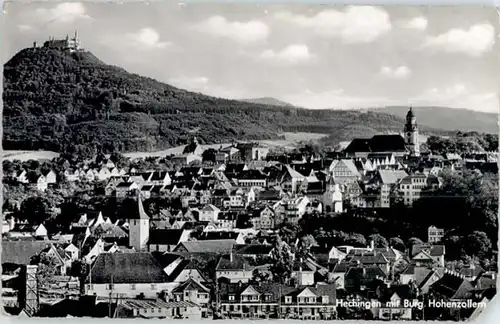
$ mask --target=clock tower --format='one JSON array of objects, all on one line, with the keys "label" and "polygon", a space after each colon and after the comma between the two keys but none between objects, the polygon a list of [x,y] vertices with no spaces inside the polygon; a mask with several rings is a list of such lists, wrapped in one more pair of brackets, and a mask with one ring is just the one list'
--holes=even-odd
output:
[{"label": "clock tower", "polygon": [[413,112],[411,106],[406,116],[406,122],[404,128],[404,134],[405,144],[410,151],[410,155],[415,156],[420,156],[420,148],[418,128],[416,121],[416,118]]}]

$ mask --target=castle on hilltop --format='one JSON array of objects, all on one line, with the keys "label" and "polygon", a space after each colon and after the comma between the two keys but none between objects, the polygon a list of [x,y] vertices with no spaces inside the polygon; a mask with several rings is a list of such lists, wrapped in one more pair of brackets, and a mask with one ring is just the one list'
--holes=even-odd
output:
[{"label": "castle on hilltop", "polygon": [[[49,40],[45,41],[42,48],[58,49],[59,50],[73,52],[82,51],[80,42],[77,31],[75,31],[74,35],[71,39],[68,34],[65,39],[56,39],[53,37],[49,37]],[[35,41],[32,48],[38,48],[37,44]]]}]

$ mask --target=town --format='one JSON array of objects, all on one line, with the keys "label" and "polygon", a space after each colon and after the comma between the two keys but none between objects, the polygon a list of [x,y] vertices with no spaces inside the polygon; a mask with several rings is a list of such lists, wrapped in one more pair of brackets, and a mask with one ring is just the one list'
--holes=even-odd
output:
[{"label": "town", "polygon": [[119,153],[105,154],[78,147],[51,161],[3,161],[4,193],[2,235],[2,300],[7,313],[31,317],[74,317],[216,319],[244,318],[321,320],[342,319],[461,320],[477,316],[496,293],[496,247],[498,196],[497,152],[461,150],[458,144],[450,151],[435,152],[436,143],[421,143],[417,118],[410,107],[402,134],[381,134],[368,138],[356,138],[336,150],[317,149],[313,143],[289,150],[266,147],[256,142],[236,142],[205,150],[194,135],[179,154],[164,157],[126,158]]}]

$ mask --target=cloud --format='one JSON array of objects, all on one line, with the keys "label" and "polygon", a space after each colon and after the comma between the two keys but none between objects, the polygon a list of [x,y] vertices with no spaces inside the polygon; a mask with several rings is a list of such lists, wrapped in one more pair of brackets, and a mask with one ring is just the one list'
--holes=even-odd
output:
[{"label": "cloud", "polygon": [[417,30],[422,31],[427,29],[428,24],[428,20],[424,17],[416,17],[404,23],[403,26],[404,28]]},{"label": "cloud", "polygon": [[21,24],[17,26],[20,31],[23,32],[28,31],[32,29],[32,26],[23,24]]},{"label": "cloud", "polygon": [[477,92],[472,90],[461,84],[456,84],[445,87],[435,88],[428,89],[418,96],[410,99],[416,105],[423,105],[446,106],[457,108],[464,108],[473,109],[479,111],[493,112],[497,113],[499,108],[498,94],[491,92]]},{"label": "cloud", "polygon": [[431,88],[418,95],[403,98],[379,96],[357,96],[347,93],[341,89],[336,89],[319,92],[315,92],[308,89],[287,95],[281,97],[282,99],[294,105],[307,108],[316,109],[346,109],[373,108],[400,105],[429,106],[444,106],[452,108],[465,108],[479,111],[492,112],[497,113],[499,110],[499,95],[493,92],[477,92],[473,91],[462,84],[455,84],[445,87],[435,88]]},{"label": "cloud", "polygon": [[127,33],[125,36],[125,41],[131,46],[139,46],[143,49],[159,49],[164,48],[172,44],[168,42],[164,42],[160,41],[160,35],[155,29],[147,27],[148,28],[143,28],[137,32],[133,33]]},{"label": "cloud", "polygon": [[286,47],[280,51],[276,52],[270,49],[266,50],[261,53],[260,58],[264,60],[269,60],[277,63],[292,64],[298,64],[310,61],[313,57],[308,48],[307,45],[301,44],[293,44]]},{"label": "cloud", "polygon": [[227,38],[243,44],[254,43],[265,40],[270,35],[270,31],[267,25],[261,21],[257,20],[252,20],[245,22],[233,21],[229,21],[225,18],[221,16],[214,16],[196,25],[195,28],[199,31],[216,37]]},{"label": "cloud", "polygon": [[70,23],[80,19],[92,19],[86,12],[86,8],[82,3],[78,2],[64,2],[66,3],[61,3],[52,8],[48,9],[44,8],[40,8],[35,11],[35,15],[41,20],[51,23],[52,22]]},{"label": "cloud", "polygon": [[451,53],[460,53],[475,57],[479,57],[483,54],[491,50],[495,42],[495,31],[493,26],[489,23],[472,25],[468,30],[455,28],[451,29],[444,33],[436,36],[428,36],[424,41],[421,48],[435,51],[439,51]]},{"label": "cloud", "polygon": [[386,78],[395,79],[403,79],[407,78],[411,75],[412,71],[406,66],[400,66],[396,68],[394,68],[387,66],[383,66],[380,70],[379,74],[384,77]]},{"label": "cloud", "polygon": [[346,43],[369,43],[374,41],[391,30],[392,27],[388,13],[381,8],[365,6],[350,6],[345,11],[329,10],[322,11],[313,16],[298,15],[287,12],[280,12],[275,14],[275,18],[279,20],[285,21],[303,28],[311,30],[317,34],[328,37],[336,37],[341,39]]}]

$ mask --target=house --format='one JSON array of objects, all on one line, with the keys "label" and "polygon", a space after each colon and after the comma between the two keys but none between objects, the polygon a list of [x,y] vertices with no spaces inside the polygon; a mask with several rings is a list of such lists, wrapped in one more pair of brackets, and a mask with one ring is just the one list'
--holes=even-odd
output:
[{"label": "house", "polygon": [[225,317],[244,318],[272,318],[314,320],[330,320],[335,318],[336,308],[336,290],[334,285],[319,285],[307,287],[294,287],[272,283],[251,284],[231,283],[221,282],[219,285],[219,298],[221,302],[221,312]]},{"label": "house", "polygon": [[46,180],[47,184],[53,184],[57,183],[57,177],[56,173],[52,170],[48,170],[50,171],[43,172],[43,176],[45,177],[45,182]]},{"label": "house", "polygon": [[268,206],[264,206],[255,210],[252,218],[251,219],[252,224],[254,229],[259,230],[269,230],[274,228],[275,226],[275,214],[273,210]]},{"label": "house", "polygon": [[208,222],[212,221],[216,221],[220,212],[220,209],[211,204],[208,204],[203,207],[200,211],[199,216],[199,221],[208,221]]},{"label": "house", "polygon": [[380,154],[385,153],[390,153],[397,157],[406,155],[409,152],[404,138],[398,134],[389,134],[387,135],[375,135],[371,138],[354,138],[342,152],[349,157],[366,157],[370,154],[376,153]]},{"label": "house", "polygon": [[329,184],[327,189],[323,195],[323,203],[326,212],[341,213],[343,212],[343,196],[339,184],[333,183],[333,177],[332,177]]},{"label": "house", "polygon": [[409,305],[417,305],[418,300],[416,296],[412,291],[410,286],[406,285],[394,286],[386,287],[382,285],[377,288],[377,299],[372,299],[372,305],[377,305],[378,300],[380,307],[376,306],[371,309],[375,319],[390,320],[412,320],[412,311],[415,307]]},{"label": "house", "polygon": [[193,241],[181,242],[172,252],[193,253],[220,253],[224,254],[228,253],[233,250],[234,246],[237,243],[233,240],[205,240],[201,241]]},{"label": "house", "polygon": [[98,297],[111,298],[123,297],[132,298],[139,296],[143,296],[146,298],[157,298],[158,294],[163,291],[171,291],[178,283],[172,283],[167,281],[167,276],[160,265],[150,253],[138,252],[132,252],[130,253],[103,253],[99,254],[92,266],[85,280],[85,295],[94,295]]},{"label": "house", "polygon": [[187,319],[195,319],[193,320],[201,319],[201,307],[193,302],[185,301],[165,301],[158,299],[135,299],[131,300],[126,300],[122,303],[118,304],[117,308],[115,312],[114,318],[130,318],[153,319],[180,319],[178,318]]},{"label": "house", "polygon": [[72,261],[70,257],[63,248],[57,247],[53,244],[48,245],[50,246],[40,252],[40,256],[43,255],[46,257],[51,259],[51,264],[55,269],[56,275],[65,276],[68,270],[71,266]]},{"label": "house", "polygon": [[245,244],[245,239],[244,234],[240,232],[230,231],[204,231],[197,237],[198,241],[206,241],[223,240],[225,241],[232,240],[237,244],[242,245],[240,244]]},{"label": "house", "polygon": [[269,244],[247,244],[249,245],[244,245],[238,248],[235,253],[242,256],[242,257],[249,258],[257,259],[258,257],[263,258],[270,257],[273,249],[273,246]]},{"label": "house", "polygon": [[205,318],[209,316],[210,289],[205,286],[201,283],[194,279],[190,278],[173,289],[172,294],[175,302],[179,302],[188,301],[192,303],[201,307],[201,317]]},{"label": "house", "polygon": [[149,233],[148,251],[153,252],[153,251],[168,252],[174,250],[179,243],[188,241],[191,232],[190,230],[176,229],[151,229]]},{"label": "house", "polygon": [[18,223],[14,225],[13,229],[10,230],[9,235],[12,236],[16,236],[16,234],[22,234],[20,235],[25,236],[29,235],[32,236],[36,238],[46,238],[48,234],[46,227],[42,224],[37,224],[35,225],[29,224]]},{"label": "house", "polygon": [[416,200],[420,199],[422,189],[427,188],[427,177],[423,174],[413,174],[402,178],[399,182],[398,188],[403,200],[403,204],[411,206]]},{"label": "house", "polygon": [[231,251],[228,256],[221,257],[216,266],[216,277],[218,281],[221,278],[226,278],[230,282],[235,283],[240,282],[245,283],[252,279],[253,275],[253,271],[255,267],[250,264],[249,261],[244,258],[240,255],[235,254]]},{"label": "house", "polygon": [[439,243],[443,237],[444,235],[444,230],[436,227],[434,226],[430,226],[428,229],[428,243]]},{"label": "house", "polygon": [[29,182],[28,177],[28,173],[24,170],[22,170],[16,177],[17,182],[26,184],[27,183]]},{"label": "house", "polygon": [[286,165],[285,168],[284,172],[279,181],[279,183],[282,189],[289,192],[294,193],[298,191],[302,185],[302,184],[306,179],[306,177],[298,172],[288,165]]},{"label": "house", "polygon": [[445,262],[444,258],[445,254],[445,245],[440,245],[420,244],[412,246],[411,256],[412,260],[416,262],[427,263],[435,263],[440,266],[444,268]]},{"label": "house", "polygon": [[328,169],[329,172],[334,179],[335,183],[340,184],[351,183],[357,181],[361,176],[353,160],[351,159],[339,159],[337,160],[333,160],[331,164]]},{"label": "house", "polygon": [[120,182],[116,187],[116,197],[119,198],[123,198],[132,195],[135,191],[139,189],[138,183],[134,182]]},{"label": "house", "polygon": [[252,170],[247,170],[243,171],[237,175],[237,182],[238,186],[243,187],[260,187],[265,188],[267,185],[267,176],[264,174],[259,170],[251,169]]},{"label": "house", "polygon": [[28,181],[29,185],[39,191],[44,192],[48,187],[47,179],[46,179],[44,175],[40,174],[37,174],[33,172],[29,172],[27,176]]},{"label": "house", "polygon": [[32,258],[37,255],[43,250],[48,247],[49,247],[52,242],[48,241],[28,241],[22,240],[10,241],[2,240],[2,253],[1,257],[2,267],[2,274],[12,273],[16,270],[21,266],[30,264]]}]

